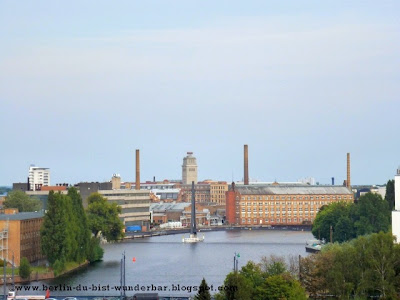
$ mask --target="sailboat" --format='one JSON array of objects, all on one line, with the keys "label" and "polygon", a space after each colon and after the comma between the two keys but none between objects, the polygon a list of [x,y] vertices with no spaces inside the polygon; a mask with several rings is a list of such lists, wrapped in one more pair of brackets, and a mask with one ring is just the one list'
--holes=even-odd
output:
[{"label": "sailboat", "polygon": [[192,189],[191,208],[191,223],[190,236],[188,237],[183,237],[182,240],[183,243],[192,243],[203,242],[204,240],[204,234],[201,238],[197,236],[196,223],[196,217],[195,198],[195,194],[194,181],[192,181]]}]

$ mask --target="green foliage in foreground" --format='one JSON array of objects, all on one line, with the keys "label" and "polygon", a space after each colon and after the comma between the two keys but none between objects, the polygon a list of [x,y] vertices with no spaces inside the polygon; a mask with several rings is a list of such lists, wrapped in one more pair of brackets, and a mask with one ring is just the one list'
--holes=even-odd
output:
[{"label": "green foliage in foreground", "polygon": [[240,272],[232,272],[228,274],[224,282],[224,291],[215,295],[215,299],[220,300],[224,299],[229,300],[243,299],[244,300],[278,300],[282,299],[291,300],[305,300],[307,297],[304,289],[296,278],[297,274],[295,266],[288,266],[282,258],[272,256],[269,258],[263,258],[261,263],[257,264],[251,261],[241,268]]},{"label": "green foliage in foreground", "polygon": [[21,278],[25,279],[29,278],[30,275],[32,270],[31,271],[31,266],[27,258],[25,257],[24,256],[21,260],[19,268],[19,274],[21,277]]},{"label": "green foliage in foreground", "polygon": [[368,193],[360,197],[356,204],[352,203],[338,202],[323,207],[318,213],[313,223],[312,232],[315,237],[330,241],[330,228],[332,225],[333,235],[333,242],[341,242],[348,241],[362,235],[380,232],[380,231],[387,232],[390,226],[391,212],[387,201],[377,194]]},{"label": "green foliage in foreground", "polygon": [[39,211],[42,207],[42,203],[39,199],[28,196],[25,192],[18,190],[13,191],[9,192],[4,202],[4,207],[7,208],[16,208],[21,212],[28,212]]},{"label": "green foliage in foreground", "polygon": [[209,289],[209,288],[205,279],[203,278],[199,287],[199,290],[197,294],[194,298],[196,300],[211,300],[211,295]]},{"label": "green foliage in foreground", "polygon": [[394,243],[394,239],[391,233],[385,233],[381,232],[366,236],[362,236],[348,243],[330,245],[320,253],[308,256],[302,259],[300,271],[301,275],[301,283],[312,297],[319,295],[334,295],[339,299],[348,299],[354,297],[357,299],[366,299],[372,297],[382,299],[398,299],[398,294],[400,290],[400,245]]}]

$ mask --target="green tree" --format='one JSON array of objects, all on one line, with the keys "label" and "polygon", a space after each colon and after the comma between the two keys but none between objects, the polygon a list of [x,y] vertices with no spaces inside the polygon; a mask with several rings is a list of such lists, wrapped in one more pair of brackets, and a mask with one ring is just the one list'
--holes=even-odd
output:
[{"label": "green tree", "polygon": [[21,212],[26,212],[37,211],[41,209],[42,207],[42,203],[39,199],[35,198],[32,198],[29,196],[24,192],[19,190],[17,190],[9,192],[4,203],[4,207],[7,208],[16,208]]},{"label": "green tree", "polygon": [[19,268],[19,274],[21,277],[21,278],[25,279],[29,278],[29,277],[31,273],[31,266],[27,258],[25,257],[24,256],[21,260]]},{"label": "green tree", "polygon": [[361,235],[380,232],[381,231],[387,232],[389,230],[390,222],[390,212],[388,203],[384,200],[382,198],[379,194],[368,193],[362,196],[361,196],[356,207],[354,219],[355,223],[355,228],[357,235]]},{"label": "green tree", "polygon": [[253,299],[257,299],[279,300],[283,299],[290,300],[303,300],[307,299],[305,291],[301,286],[298,281],[291,278],[289,274],[285,275],[276,275],[270,276],[266,279],[264,284],[258,289],[258,295]]},{"label": "green tree", "polygon": [[44,217],[44,220],[41,229],[41,248],[43,255],[44,253],[51,264],[54,264],[56,260],[66,260],[69,250],[68,239],[65,238],[68,236],[67,216],[64,210],[64,196],[59,193],[54,193],[54,191],[50,191],[48,198],[48,209]]},{"label": "green tree", "polygon": [[89,262],[93,262],[102,260],[104,252],[100,245],[100,239],[93,236],[90,240],[89,245],[88,255],[87,260],[88,258]]},{"label": "green tree", "polygon": [[[72,187],[68,189],[68,197],[70,198],[71,204],[70,208],[71,210],[70,218],[73,225],[73,237],[74,243],[72,259],[80,263],[84,261],[88,256],[91,243],[91,232],[89,228],[87,217],[82,203],[82,199],[76,188]],[[95,250],[97,254],[96,257],[98,257],[99,252]]]},{"label": "green tree", "polygon": [[[337,202],[326,206],[321,210],[318,213],[314,221],[312,228],[312,232],[315,237],[330,241],[330,228],[332,225],[333,231],[333,240],[336,241],[337,240],[344,241],[344,234],[347,233],[346,238],[347,240],[353,238],[354,236],[353,224],[348,220],[351,220],[351,212],[354,205],[355,204],[351,204],[343,202]],[[337,223],[340,225],[337,227]]]},{"label": "green tree", "polygon": [[389,210],[392,211],[394,210],[395,202],[395,195],[394,180],[389,180],[386,185],[386,189],[385,200],[387,201]]},{"label": "green tree", "polygon": [[110,203],[102,196],[98,193],[92,193],[88,198],[88,207],[87,211],[89,227],[95,237],[99,237],[100,233],[107,241],[115,241],[121,239],[123,236],[123,224],[118,216],[121,212],[121,207],[114,203]]},{"label": "green tree", "polygon": [[223,288],[223,295],[226,300],[235,300],[239,299],[244,300],[253,300],[253,291],[254,293],[253,283],[248,279],[238,272],[230,272],[226,277]]},{"label": "green tree", "polygon": [[210,288],[207,284],[205,279],[203,278],[199,287],[199,290],[197,294],[194,299],[199,300],[211,300]]}]

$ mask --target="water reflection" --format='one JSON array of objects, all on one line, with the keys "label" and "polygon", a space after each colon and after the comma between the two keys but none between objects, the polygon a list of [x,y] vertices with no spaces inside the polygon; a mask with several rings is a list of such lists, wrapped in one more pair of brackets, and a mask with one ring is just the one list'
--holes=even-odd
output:
[{"label": "water reflection", "polygon": [[[126,252],[126,279],[127,285],[135,285],[146,286],[157,285],[168,286],[171,290],[173,286],[198,286],[204,276],[209,285],[218,286],[222,284],[225,277],[233,268],[233,256],[235,252],[240,253],[239,268],[251,260],[259,262],[262,256],[269,256],[270,254],[287,256],[292,255],[306,255],[305,248],[305,241],[313,238],[310,232],[292,231],[256,231],[233,231],[205,232],[205,242],[194,244],[183,244],[181,235],[162,236],[126,241],[120,243],[104,245],[104,260],[75,273],[57,279],[44,282],[34,282],[30,285],[42,286],[42,284],[51,285],[65,284],[73,286],[79,284],[88,286],[101,285],[119,286],[120,276],[120,261],[122,253]],[[51,296],[64,295],[116,295],[120,293],[110,287],[109,291],[75,291],[70,292],[64,291],[54,291]],[[171,291],[166,294],[185,295],[187,291]],[[127,295],[134,295],[132,291]],[[134,256],[136,261],[131,261]]]}]

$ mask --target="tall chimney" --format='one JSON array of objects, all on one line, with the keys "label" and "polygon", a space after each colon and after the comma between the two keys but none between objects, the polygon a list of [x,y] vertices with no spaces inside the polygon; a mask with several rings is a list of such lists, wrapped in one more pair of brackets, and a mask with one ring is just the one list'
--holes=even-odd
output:
[{"label": "tall chimney", "polygon": [[350,177],[350,153],[347,153],[347,174],[346,187],[350,189],[351,188]]},{"label": "tall chimney", "polygon": [[135,188],[136,190],[140,190],[140,166],[139,153],[139,149],[136,149],[136,181]]},{"label": "tall chimney", "polygon": [[249,179],[248,162],[248,145],[244,145],[244,185],[249,185]]}]

